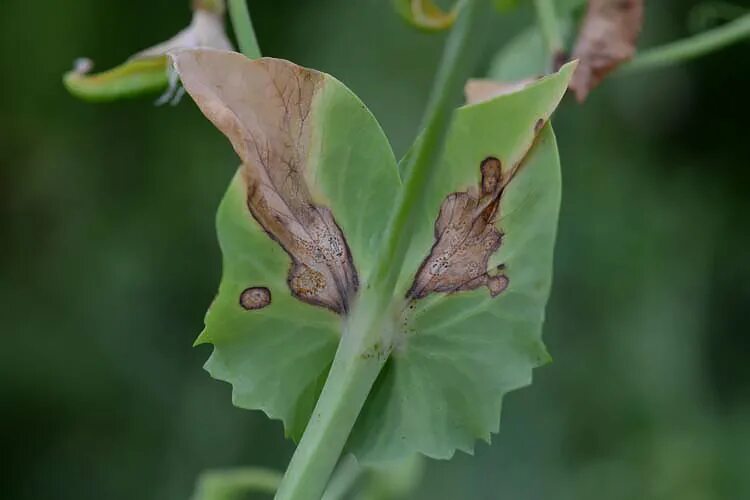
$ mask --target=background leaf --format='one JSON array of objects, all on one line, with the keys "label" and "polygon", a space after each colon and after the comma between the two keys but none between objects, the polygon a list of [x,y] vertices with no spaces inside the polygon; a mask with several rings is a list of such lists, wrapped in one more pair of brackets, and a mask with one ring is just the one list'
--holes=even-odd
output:
[{"label": "background leaf", "polygon": [[[549,71],[551,62],[547,47],[540,32],[537,27],[531,27],[522,31],[514,37],[499,51],[495,55],[490,63],[487,75],[490,79],[502,82],[510,82],[544,75]],[[569,36],[571,23],[567,21],[560,21],[560,31],[565,39]]]}]

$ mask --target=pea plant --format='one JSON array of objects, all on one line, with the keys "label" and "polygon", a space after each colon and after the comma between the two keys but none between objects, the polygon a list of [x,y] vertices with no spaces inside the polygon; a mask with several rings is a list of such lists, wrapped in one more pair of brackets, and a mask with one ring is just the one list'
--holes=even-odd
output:
[{"label": "pea plant", "polygon": [[[493,1],[499,12],[534,7],[538,23],[519,33],[496,57],[486,79],[471,80],[474,59],[469,43],[490,0],[460,0],[448,11],[427,0],[395,0],[394,11],[419,30],[450,31],[420,131],[405,157],[398,161],[376,119],[354,93],[333,76],[283,60],[261,56],[245,1],[194,0],[192,24],[169,40],[141,52],[113,70],[91,75],[91,61],[81,59],[63,81],[71,93],[89,101],[105,101],[162,92],[159,103],[176,103],[185,91],[228,140],[241,161],[217,212],[217,232],[223,256],[223,278],[196,343],[214,345],[205,367],[214,378],[231,383],[234,405],[259,410],[283,422],[286,436],[299,443],[284,475],[255,467],[205,473],[198,482],[195,499],[232,498],[246,491],[274,492],[278,500],[339,499],[357,482],[360,498],[387,498],[414,488],[420,467],[415,455],[447,460],[458,450],[471,453],[477,439],[488,441],[498,431],[502,396],[531,382],[532,370],[550,360],[541,339],[544,311],[551,284],[553,250],[561,196],[560,165],[550,118],[569,88],[581,103],[607,76],[677,63],[744,38],[750,33],[750,15],[741,11],[734,19],[695,36],[635,55],[643,17],[643,0]],[[241,53],[235,51],[223,24],[227,6]],[[467,103],[454,109],[463,88]]]}]

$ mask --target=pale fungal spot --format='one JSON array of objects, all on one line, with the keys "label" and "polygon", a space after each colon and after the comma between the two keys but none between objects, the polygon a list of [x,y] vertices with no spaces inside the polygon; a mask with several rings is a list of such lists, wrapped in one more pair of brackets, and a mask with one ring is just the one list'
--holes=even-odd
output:
[{"label": "pale fungal spot", "polygon": [[503,275],[499,275],[497,276],[493,276],[488,278],[487,286],[490,291],[491,296],[494,297],[500,294],[507,288],[509,284],[509,280],[507,276]]},{"label": "pale fungal spot", "polygon": [[242,291],[239,300],[240,305],[246,310],[254,310],[261,309],[271,304],[271,294],[269,289],[265,287],[250,287]]},{"label": "pale fungal spot", "polygon": [[84,57],[80,57],[75,60],[73,66],[73,72],[79,75],[84,75],[90,73],[94,66],[94,64],[92,60],[88,58]]}]

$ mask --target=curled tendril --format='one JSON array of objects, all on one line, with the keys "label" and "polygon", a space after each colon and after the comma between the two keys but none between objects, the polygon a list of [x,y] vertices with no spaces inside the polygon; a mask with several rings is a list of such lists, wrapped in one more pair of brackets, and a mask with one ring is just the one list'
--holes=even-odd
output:
[{"label": "curled tendril", "polygon": [[450,28],[456,20],[458,13],[464,2],[461,0],[456,1],[453,7],[449,11],[444,10],[438,6],[431,0],[394,0],[393,2],[396,10],[409,24],[421,30],[428,31],[441,31]]}]

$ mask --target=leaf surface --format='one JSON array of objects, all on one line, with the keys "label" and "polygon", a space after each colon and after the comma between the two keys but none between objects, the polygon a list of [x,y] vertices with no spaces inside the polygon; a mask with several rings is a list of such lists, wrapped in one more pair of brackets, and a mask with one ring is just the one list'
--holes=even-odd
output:
[{"label": "leaf surface", "polygon": [[264,409],[271,417],[284,419],[288,434],[298,438],[316,400],[340,336],[341,316],[348,311],[362,277],[366,277],[374,261],[373,253],[400,183],[393,154],[378,124],[361,102],[345,87],[330,76],[277,59],[263,58],[252,62],[238,53],[208,50],[181,51],[172,58],[184,86],[209,119],[227,136],[243,162],[218,212],[217,225],[224,258],[224,270],[219,295],[210,310],[199,342],[211,342],[216,347],[206,367],[215,377],[234,384],[234,403],[242,407]]},{"label": "leaf surface", "polygon": [[[523,88],[458,110],[449,131],[445,152],[423,206],[423,224],[416,228],[396,297],[405,297],[399,308],[400,334],[394,339],[394,351],[370,396],[350,440],[350,449],[364,462],[380,462],[418,452],[434,458],[450,458],[456,449],[471,453],[475,439],[489,440],[491,434],[498,431],[501,401],[504,393],[531,383],[531,369],[549,360],[541,339],[541,328],[551,280],[552,257],[560,199],[560,174],[555,138],[547,121],[566,90],[574,65],[567,65],[558,73]],[[492,238],[492,251],[481,269],[465,271],[467,279],[450,289],[438,285],[426,295],[414,293],[415,276],[424,272],[424,264],[440,249],[441,221],[447,203],[459,193],[481,193],[488,158],[498,161],[509,178],[505,187],[498,195],[496,211],[490,219],[491,229],[501,236],[501,244]],[[467,260],[450,255],[438,266],[432,266],[434,276],[441,278],[465,267]],[[459,252],[465,252],[467,239],[490,230],[473,222],[464,234],[457,235]],[[497,290],[486,279],[502,277],[502,285]],[[478,214],[490,204],[479,205]]]},{"label": "leaf surface", "polygon": [[[363,104],[342,84],[330,76],[277,59],[248,60],[237,53],[193,49],[172,56],[185,88],[208,118],[229,138],[242,163],[219,209],[217,224],[225,266],[219,293],[206,318],[206,328],[197,341],[215,345],[206,367],[214,377],[232,383],[234,403],[244,408],[258,408],[283,421],[287,434],[297,438],[304,428],[332,362],[342,332],[352,310],[374,310],[361,291],[369,285],[387,223],[401,187],[396,162],[382,130]],[[359,416],[347,447],[363,461],[373,463],[418,453],[447,459],[457,450],[471,451],[476,438],[487,439],[497,430],[503,394],[530,382],[532,368],[549,360],[540,337],[551,274],[552,255],[560,196],[559,161],[549,118],[566,90],[574,65],[566,65],[560,72],[459,109],[452,120],[442,160],[433,167],[431,180],[418,205],[416,222],[404,236],[410,245],[404,262],[387,263],[401,270],[396,288],[380,292],[391,298],[385,309],[375,311],[389,332],[387,345],[374,346],[360,356],[390,356]]]}]

